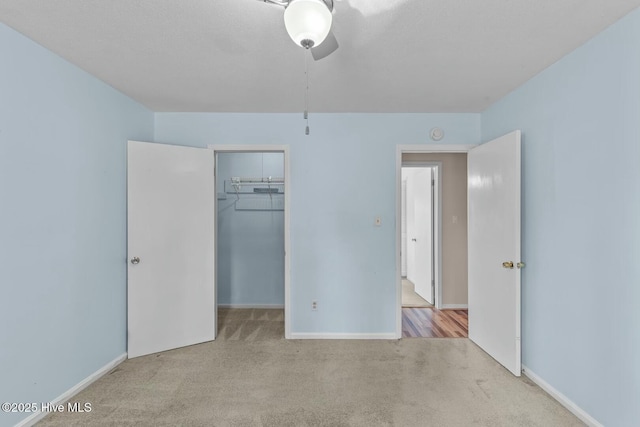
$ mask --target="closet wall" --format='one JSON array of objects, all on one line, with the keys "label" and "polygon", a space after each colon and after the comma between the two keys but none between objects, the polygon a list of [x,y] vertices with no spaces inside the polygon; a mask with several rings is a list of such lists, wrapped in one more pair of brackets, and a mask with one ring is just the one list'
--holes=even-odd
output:
[{"label": "closet wall", "polygon": [[229,182],[232,177],[249,178],[282,178],[284,174],[284,155],[280,153],[218,153],[216,173],[218,199],[217,210],[217,285],[218,305],[223,306],[256,307],[282,307],[284,303],[284,213],[283,208],[284,196],[280,194],[244,194],[248,187],[244,185],[236,196]]}]

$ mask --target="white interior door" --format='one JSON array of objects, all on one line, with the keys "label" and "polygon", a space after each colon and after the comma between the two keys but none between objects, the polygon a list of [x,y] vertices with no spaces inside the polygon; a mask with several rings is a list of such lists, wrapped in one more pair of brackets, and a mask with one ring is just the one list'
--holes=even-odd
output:
[{"label": "white interior door", "polygon": [[415,240],[416,242],[415,233],[415,211],[413,207],[413,202],[415,190],[415,181],[408,179],[411,177],[407,175],[406,184],[405,206],[406,212],[406,276],[408,280],[415,284],[415,276],[416,272],[415,267]]},{"label": "white interior door", "polygon": [[401,183],[401,277],[407,277],[407,240],[406,217],[406,180],[402,180]]},{"label": "white interior door", "polygon": [[413,243],[415,252],[414,254],[415,270],[414,280],[412,280],[415,285],[415,292],[433,305],[432,269],[432,168],[419,168],[407,178],[413,181],[414,189],[413,194],[414,228]]},{"label": "white interior door", "polygon": [[518,377],[521,372],[521,294],[520,269],[516,267],[520,261],[521,249],[521,164],[520,131],[516,131],[470,150],[468,156],[468,280],[469,338]]},{"label": "white interior door", "polygon": [[128,358],[134,357],[208,341],[215,339],[214,244],[214,159],[212,150],[151,143],[128,141]]}]

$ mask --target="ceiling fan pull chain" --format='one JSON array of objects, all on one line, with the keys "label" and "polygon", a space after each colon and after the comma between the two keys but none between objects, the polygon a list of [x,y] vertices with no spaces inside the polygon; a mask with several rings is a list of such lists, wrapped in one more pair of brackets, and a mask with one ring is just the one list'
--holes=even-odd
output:
[{"label": "ceiling fan pull chain", "polygon": [[309,79],[308,60],[308,56],[310,53],[310,48],[306,48],[304,53],[305,57],[305,76],[306,80],[305,97],[305,105],[304,118],[306,121],[305,135],[309,135],[310,131],[309,126],[309,116],[308,112],[309,108]]}]

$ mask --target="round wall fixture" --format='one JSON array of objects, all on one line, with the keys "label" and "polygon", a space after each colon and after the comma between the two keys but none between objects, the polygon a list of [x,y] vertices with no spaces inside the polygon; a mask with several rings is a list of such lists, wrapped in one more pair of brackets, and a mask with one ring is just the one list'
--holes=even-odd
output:
[{"label": "round wall fixture", "polygon": [[444,132],[441,128],[437,127],[433,128],[432,128],[430,132],[430,138],[435,141],[437,141],[441,140],[444,136]]}]

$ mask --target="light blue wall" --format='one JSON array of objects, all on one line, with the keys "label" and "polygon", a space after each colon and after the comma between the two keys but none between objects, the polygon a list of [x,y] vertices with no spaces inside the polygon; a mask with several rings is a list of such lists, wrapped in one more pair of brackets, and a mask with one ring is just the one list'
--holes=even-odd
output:
[{"label": "light blue wall", "polygon": [[[447,134],[442,143],[475,144],[518,128],[523,130],[523,259],[529,264],[523,272],[523,363],[607,426],[632,426],[640,417],[640,350],[640,320],[636,304],[640,296],[640,167],[640,14],[637,10],[481,114],[311,114],[311,136],[305,136],[301,114],[243,114],[159,113],[155,115],[155,141],[203,147],[209,144],[287,144],[291,150],[291,286],[293,332],[393,333],[395,326],[395,148],[397,144],[426,144],[430,127],[442,126]],[[0,71],[0,320],[6,328],[0,336],[0,401],[49,401],[126,350],[125,180],[127,139],[154,140],[154,114],[4,26],[0,24],[0,51],[5,56]],[[0,413],[0,425],[12,425],[22,417]],[[383,227],[373,227],[374,217],[381,216]],[[310,311],[311,300],[319,301],[318,312]]]},{"label": "light blue wall", "polygon": [[[126,351],[126,142],[127,138],[149,140],[153,138],[153,114],[108,86],[0,23],[0,51],[2,55],[0,70],[0,292],[0,402],[48,402]],[[26,415],[0,413],[0,426],[13,425]]]},{"label": "light blue wall", "polygon": [[637,426],[640,420],[640,165],[640,11],[637,10],[561,60],[484,112],[482,116],[482,138],[488,140],[515,129],[523,131],[523,258],[527,265],[523,272],[523,360],[524,364],[606,426]]},{"label": "light blue wall", "polygon": [[[290,146],[291,185],[291,324],[293,333],[393,333],[395,329],[395,177],[396,144],[427,144],[429,130],[435,126],[442,127],[447,132],[443,144],[476,144],[480,137],[480,114],[311,114],[311,135],[305,136],[303,114],[220,114],[198,113],[157,113],[156,118],[156,141],[203,147],[209,144],[284,144]],[[382,217],[382,227],[373,227],[375,216]],[[311,300],[318,300],[318,311],[311,311]]]},{"label": "light blue wall", "polygon": [[[264,201],[272,201],[276,204],[283,201],[284,195],[225,194],[226,199],[217,199],[217,220],[218,224],[216,264],[218,304],[284,306],[284,212],[280,210],[236,210],[236,201],[240,198],[241,202]],[[284,177],[284,155],[280,153],[219,153],[216,168],[218,194],[224,194],[226,181],[233,177],[257,178]]]}]

